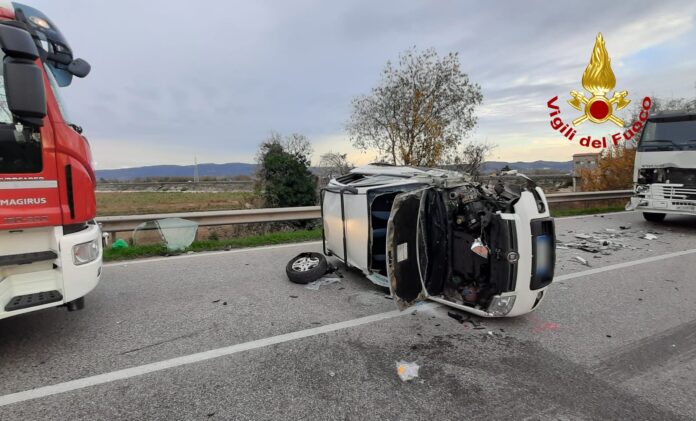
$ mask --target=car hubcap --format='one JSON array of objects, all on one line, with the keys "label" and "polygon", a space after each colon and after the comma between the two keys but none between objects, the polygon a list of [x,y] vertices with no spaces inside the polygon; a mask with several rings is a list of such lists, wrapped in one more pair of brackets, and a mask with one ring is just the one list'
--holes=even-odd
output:
[{"label": "car hubcap", "polygon": [[303,257],[293,262],[292,269],[298,272],[305,272],[311,270],[319,265],[319,258],[307,257]]}]

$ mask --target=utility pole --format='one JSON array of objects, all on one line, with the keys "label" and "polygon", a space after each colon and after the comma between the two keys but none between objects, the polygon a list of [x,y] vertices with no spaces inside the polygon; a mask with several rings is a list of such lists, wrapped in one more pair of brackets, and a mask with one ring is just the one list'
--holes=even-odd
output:
[{"label": "utility pole", "polygon": [[194,155],[194,183],[198,183],[200,182],[199,175],[198,164],[196,155]]}]

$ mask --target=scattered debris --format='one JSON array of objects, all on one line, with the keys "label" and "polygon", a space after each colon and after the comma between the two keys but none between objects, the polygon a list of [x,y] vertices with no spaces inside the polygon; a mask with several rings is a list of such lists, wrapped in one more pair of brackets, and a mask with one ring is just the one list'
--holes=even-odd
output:
[{"label": "scattered debris", "polygon": [[222,305],[225,306],[227,306],[227,302],[225,300]]},{"label": "scattered debris", "polygon": [[323,277],[321,278],[308,284],[307,283],[306,288],[310,290],[318,291],[322,285],[323,286],[330,285],[339,282],[341,282],[340,278],[334,277]]},{"label": "scattered debris", "polygon": [[464,321],[464,317],[461,313],[451,312],[453,311],[448,311],[448,316],[456,320],[460,323],[463,323]]},{"label": "scattered debris", "polygon": [[221,301],[222,300],[219,299],[212,301],[212,303],[217,303]]},{"label": "scattered debris", "polygon": [[117,239],[111,246],[111,248],[115,250],[120,249],[124,249],[129,247],[128,243],[125,240],[121,239]]},{"label": "scattered debris", "polygon": [[650,240],[655,240],[659,238],[655,235],[650,233],[646,233],[644,237],[642,237],[643,239]]},{"label": "scattered debris", "polygon": [[335,377],[336,373],[332,371],[330,371],[329,374],[330,377]]},{"label": "scattered debris", "polygon": [[384,295],[385,300],[386,299],[393,300],[393,297],[390,295]]},{"label": "scattered debris", "polygon": [[632,228],[631,224],[627,224],[625,225],[621,225],[618,227],[622,230],[628,230]]},{"label": "scattered debris", "polygon": [[295,295],[290,295],[290,299],[291,298],[295,299],[299,297]]},{"label": "scattered debris", "polygon": [[588,261],[585,259],[579,256],[574,256],[575,261],[576,261],[584,265],[589,267],[590,266]]},{"label": "scattered debris", "polygon": [[418,377],[418,372],[420,367],[418,364],[402,360],[397,363],[397,372],[402,381],[406,382]]}]

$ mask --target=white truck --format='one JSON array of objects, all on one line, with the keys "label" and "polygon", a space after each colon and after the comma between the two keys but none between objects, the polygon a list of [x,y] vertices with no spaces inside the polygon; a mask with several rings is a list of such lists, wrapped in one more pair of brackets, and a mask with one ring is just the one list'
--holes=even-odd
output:
[{"label": "white truck", "polygon": [[671,111],[657,114],[649,118],[638,142],[634,170],[634,195],[627,206],[627,210],[638,210],[642,212],[645,219],[652,222],[660,222],[669,214],[679,214],[696,215],[696,111]]}]

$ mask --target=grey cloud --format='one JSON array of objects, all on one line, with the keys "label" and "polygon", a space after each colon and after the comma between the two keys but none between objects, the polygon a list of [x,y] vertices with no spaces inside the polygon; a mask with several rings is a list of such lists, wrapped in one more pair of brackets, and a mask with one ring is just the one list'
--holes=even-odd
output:
[{"label": "grey cloud", "polygon": [[[694,8],[675,1],[608,2],[604,1],[561,2],[387,1],[327,2],[323,1],[255,2],[208,1],[61,1],[36,0],[31,3],[49,15],[65,32],[77,54],[93,63],[93,74],[85,80],[77,80],[65,93],[74,117],[95,143],[125,139],[136,141],[147,139],[146,148],[132,157],[133,165],[141,164],[148,151],[175,149],[191,154],[205,150],[226,161],[252,156],[259,142],[273,129],[283,132],[301,131],[315,138],[343,133],[353,96],[369,92],[387,60],[395,60],[400,52],[413,45],[423,48],[433,46],[441,53],[459,51],[464,70],[483,87],[486,103],[494,104],[508,101],[540,105],[537,109],[506,110],[482,117],[477,136],[506,131],[526,131],[532,139],[547,129],[528,123],[539,119],[539,111],[551,95],[577,88],[597,31],[611,32],[636,21],[679,9],[693,17]],[[694,63],[695,52],[688,50],[679,60]],[[659,72],[675,72],[667,63],[661,63]],[[97,158],[108,167],[109,156]],[[690,68],[678,70],[681,74],[695,71]],[[637,72],[645,79],[648,68]],[[607,40],[611,55],[613,40]],[[526,83],[514,82],[526,76]],[[685,37],[694,35],[693,26]]]}]

